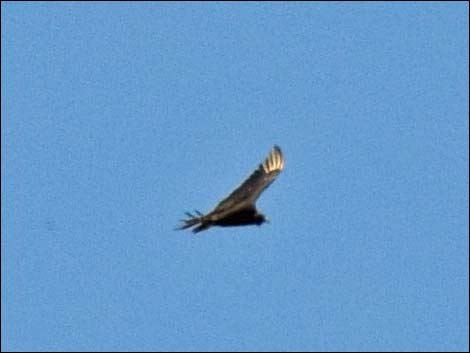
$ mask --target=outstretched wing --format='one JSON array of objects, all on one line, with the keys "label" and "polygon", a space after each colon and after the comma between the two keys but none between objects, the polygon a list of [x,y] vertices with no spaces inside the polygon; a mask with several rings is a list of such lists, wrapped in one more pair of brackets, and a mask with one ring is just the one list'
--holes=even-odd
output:
[{"label": "outstretched wing", "polygon": [[284,166],[284,159],[281,151],[278,146],[274,146],[265,161],[236,189],[227,197],[220,202],[216,207],[213,212],[223,212],[232,208],[238,209],[242,205],[246,206],[254,204],[256,200],[260,195],[275,179],[282,170]]}]

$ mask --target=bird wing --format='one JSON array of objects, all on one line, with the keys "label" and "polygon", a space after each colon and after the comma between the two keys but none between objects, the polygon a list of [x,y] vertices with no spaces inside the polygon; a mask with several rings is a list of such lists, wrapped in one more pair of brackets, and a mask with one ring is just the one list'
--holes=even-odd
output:
[{"label": "bird wing", "polygon": [[231,213],[231,210],[237,210],[244,207],[254,207],[254,203],[263,191],[272,183],[282,170],[284,166],[284,159],[281,151],[278,146],[274,146],[265,161],[237,188],[227,197],[220,202],[213,211],[213,213]]}]

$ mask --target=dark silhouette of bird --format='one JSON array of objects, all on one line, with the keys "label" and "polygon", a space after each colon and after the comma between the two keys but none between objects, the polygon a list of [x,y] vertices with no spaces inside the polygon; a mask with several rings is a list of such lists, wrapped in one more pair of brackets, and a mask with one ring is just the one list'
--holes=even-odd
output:
[{"label": "dark silhouette of bird", "polygon": [[213,226],[226,226],[259,225],[267,221],[266,217],[257,210],[255,205],[256,201],[262,192],[272,183],[282,170],[284,166],[284,159],[281,150],[278,146],[274,146],[265,161],[237,188],[227,197],[220,202],[212,211],[205,215],[196,210],[194,214],[187,212],[188,219],[182,220],[183,224],[178,229],[186,229],[194,226],[193,231],[195,233],[205,230]]}]

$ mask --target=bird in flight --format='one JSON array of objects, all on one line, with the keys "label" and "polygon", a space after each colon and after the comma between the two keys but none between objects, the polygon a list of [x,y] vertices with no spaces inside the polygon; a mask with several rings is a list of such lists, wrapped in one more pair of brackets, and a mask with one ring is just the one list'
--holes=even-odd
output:
[{"label": "bird in flight", "polygon": [[282,170],[284,166],[284,159],[281,150],[278,146],[274,146],[265,160],[244,182],[227,197],[220,202],[212,211],[205,215],[196,210],[194,215],[188,212],[185,213],[189,218],[183,221],[182,225],[176,229],[180,230],[194,227],[192,231],[195,233],[205,230],[213,226],[225,226],[260,225],[267,221],[266,217],[257,210],[255,205],[256,201],[260,195],[276,178]]}]

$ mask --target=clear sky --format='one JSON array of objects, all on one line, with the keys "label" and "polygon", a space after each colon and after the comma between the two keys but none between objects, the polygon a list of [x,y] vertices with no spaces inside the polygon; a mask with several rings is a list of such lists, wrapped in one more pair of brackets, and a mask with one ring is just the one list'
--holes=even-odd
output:
[{"label": "clear sky", "polygon": [[[2,312],[1,350],[128,350],[132,351],[177,350],[300,350],[331,351],[354,350],[469,351],[469,306],[469,154],[469,4],[463,3],[27,3],[2,2],[1,90]],[[285,170],[256,204],[272,221],[260,227],[215,228],[195,236],[190,232],[173,230],[184,211],[198,209],[206,213],[254,170],[275,143],[282,147],[286,160]]]}]

